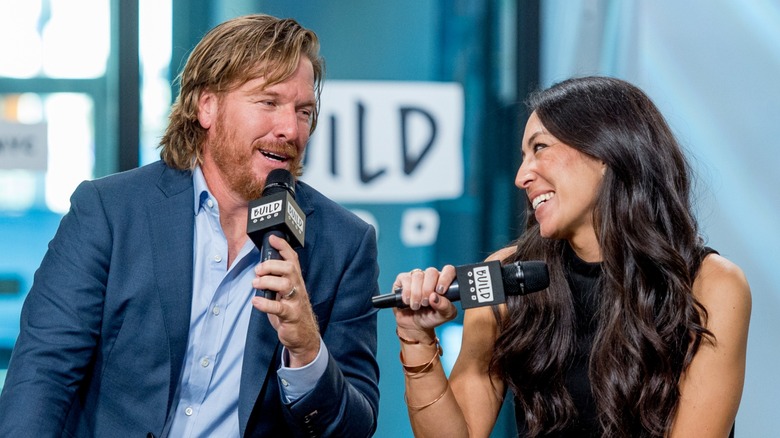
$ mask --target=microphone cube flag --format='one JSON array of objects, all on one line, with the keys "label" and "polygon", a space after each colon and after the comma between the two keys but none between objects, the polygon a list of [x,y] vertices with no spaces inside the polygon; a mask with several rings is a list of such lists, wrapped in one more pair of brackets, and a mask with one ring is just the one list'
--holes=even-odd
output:
[{"label": "microphone cube flag", "polygon": [[294,248],[303,246],[305,233],[305,216],[289,192],[283,190],[276,193],[264,196],[249,203],[247,228],[247,233],[258,248],[262,247],[263,236],[270,231],[282,231],[288,238],[290,245]]},{"label": "microphone cube flag", "polygon": [[499,261],[490,261],[481,263],[461,266],[456,267],[456,276],[459,287],[461,305],[463,309],[496,304],[504,303],[506,300],[502,276],[502,268]]}]

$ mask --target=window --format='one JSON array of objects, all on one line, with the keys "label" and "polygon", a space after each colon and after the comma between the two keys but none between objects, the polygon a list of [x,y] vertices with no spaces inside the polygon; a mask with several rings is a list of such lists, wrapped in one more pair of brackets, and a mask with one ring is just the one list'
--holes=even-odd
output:
[{"label": "window", "polygon": [[[69,197],[81,181],[119,171],[120,124],[128,121],[122,120],[120,92],[137,90],[141,104],[136,125],[127,129],[139,131],[140,145],[129,142],[121,147],[138,147],[138,164],[154,161],[158,157],[156,147],[165,125],[170,104],[171,0],[95,0],[0,0],[0,388],[10,351],[18,335],[19,315],[24,298],[32,283],[32,279],[63,214],[69,209]],[[45,154],[40,166],[19,166],[5,156],[20,129],[38,129],[44,133]],[[138,46],[139,72],[120,84],[120,52]]]}]

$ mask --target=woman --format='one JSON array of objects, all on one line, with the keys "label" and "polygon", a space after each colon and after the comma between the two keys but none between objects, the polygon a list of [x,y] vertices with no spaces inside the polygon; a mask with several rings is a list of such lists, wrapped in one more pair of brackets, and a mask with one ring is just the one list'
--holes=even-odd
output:
[{"label": "woman", "polygon": [[691,208],[689,167],[663,116],[645,94],[635,86],[613,78],[589,77],[568,80],[532,96],[522,146],[523,160],[514,182],[528,197],[527,224],[521,238],[489,257],[507,263],[519,260],[545,260],[551,273],[549,289],[509,300],[496,308],[480,307],[465,311],[462,347],[448,381],[438,358],[441,351],[433,328],[456,317],[457,310],[442,294],[456,276],[453,266],[399,274],[395,283],[409,309],[394,309],[406,381],[406,403],[416,436],[489,436],[508,388],[514,395],[520,436],[686,437],[725,437],[732,429],[742,392],[751,301],[749,286],[740,268],[703,245]]}]

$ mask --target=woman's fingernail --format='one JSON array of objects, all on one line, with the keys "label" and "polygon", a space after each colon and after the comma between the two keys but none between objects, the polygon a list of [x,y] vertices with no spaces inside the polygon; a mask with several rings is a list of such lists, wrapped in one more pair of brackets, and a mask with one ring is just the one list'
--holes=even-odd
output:
[{"label": "woman's fingernail", "polygon": [[436,289],[436,292],[440,294],[444,292],[444,286],[442,285],[438,285]]},{"label": "woman's fingernail", "polygon": [[437,304],[438,304],[440,299],[439,295],[436,295],[433,300],[434,303]]}]

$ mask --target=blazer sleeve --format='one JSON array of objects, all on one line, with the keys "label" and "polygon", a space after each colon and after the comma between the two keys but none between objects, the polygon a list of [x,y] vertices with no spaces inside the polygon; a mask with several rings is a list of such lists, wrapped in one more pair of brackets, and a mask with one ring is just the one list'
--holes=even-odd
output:
[{"label": "blazer sleeve", "polygon": [[367,226],[361,240],[352,257],[347,260],[347,265],[338,285],[332,311],[322,333],[322,337],[329,351],[328,365],[325,372],[311,391],[283,409],[288,424],[297,426],[296,435],[303,436],[351,437],[369,437],[375,432],[377,420],[379,396],[378,383],[379,371],[376,359],[377,342],[376,338],[377,312],[371,304],[371,297],[378,292],[378,274],[376,234],[372,226]]},{"label": "blazer sleeve", "polygon": [[22,309],[19,335],[10,362],[0,402],[0,428],[6,436],[25,437],[55,436],[61,434],[66,417],[93,357],[100,329],[104,293],[111,251],[109,226],[96,190],[91,182],[84,182],[76,190],[71,198],[71,210],[64,216],[39,268],[34,275],[34,281]]}]

